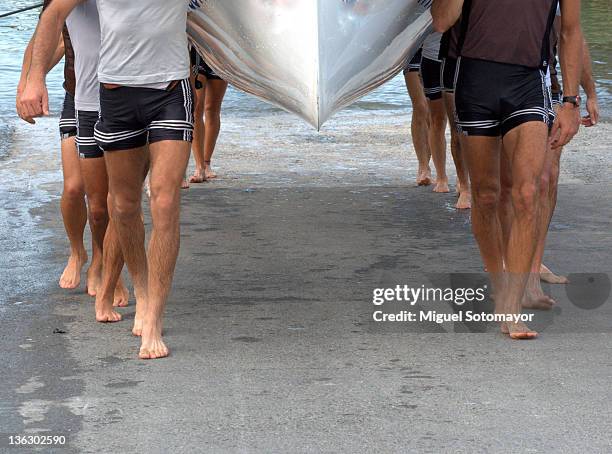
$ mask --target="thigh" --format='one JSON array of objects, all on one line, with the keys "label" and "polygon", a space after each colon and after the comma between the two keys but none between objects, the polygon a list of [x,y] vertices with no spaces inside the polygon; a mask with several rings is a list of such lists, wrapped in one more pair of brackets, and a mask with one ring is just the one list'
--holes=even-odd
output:
[{"label": "thigh", "polygon": [[149,145],[151,167],[149,180],[152,195],[163,193],[178,191],[180,192],[180,185],[184,176],[189,158],[190,150],[190,146],[189,142],[177,140],[164,140]]},{"label": "thigh", "polygon": [[61,153],[62,169],[64,181],[64,184],[68,184],[80,187],[82,187],[82,178],[80,169],[79,160],[75,138],[73,135],[72,137],[66,138],[61,141]]},{"label": "thigh", "polygon": [[223,80],[219,79],[211,79],[206,82],[205,95],[205,110],[210,111],[220,111],[221,107],[228,85],[228,83]]},{"label": "thigh", "polygon": [[467,165],[471,183],[475,190],[482,188],[499,189],[500,175],[500,166],[501,144],[500,139],[496,137],[478,136],[461,136],[461,147]]},{"label": "thigh", "polygon": [[108,194],[108,176],[104,156],[96,158],[80,158],[80,166],[86,194],[89,201],[94,204],[107,206],[106,205]]},{"label": "thigh", "polygon": [[451,134],[454,135],[456,134],[456,124],[455,103],[454,94],[450,92],[444,92],[443,96],[444,100],[446,114],[451,128]]},{"label": "thigh", "polygon": [[148,164],[148,152],[146,147],[105,153],[105,162],[108,175],[108,185],[111,196],[115,202],[119,202],[140,203],[143,184]]},{"label": "thigh", "polygon": [[422,81],[419,72],[412,71],[404,74],[406,84],[409,96],[410,96],[413,108],[418,105],[426,104],[426,99],[424,93]]},{"label": "thigh", "polygon": [[503,151],[506,156],[507,162],[511,165],[512,182],[513,186],[523,183],[534,183],[538,181],[543,171],[548,148],[548,127],[546,123],[539,121],[531,121],[520,125],[514,128],[505,135],[503,139]]}]

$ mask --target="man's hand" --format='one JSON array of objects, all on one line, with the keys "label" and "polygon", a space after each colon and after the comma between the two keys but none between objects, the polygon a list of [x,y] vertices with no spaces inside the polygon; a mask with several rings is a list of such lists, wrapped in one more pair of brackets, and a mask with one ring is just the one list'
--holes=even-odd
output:
[{"label": "man's hand", "polygon": [[581,122],[584,127],[590,127],[594,126],[598,123],[599,117],[599,109],[597,97],[588,97],[586,104],[587,115],[583,117]]},{"label": "man's hand", "polygon": [[557,112],[557,116],[551,132],[551,144],[553,148],[565,146],[574,136],[578,131],[581,122],[580,115],[580,109],[571,104],[565,103]]},{"label": "man's hand", "polygon": [[48,92],[44,80],[28,80],[26,86],[18,100],[18,112],[20,112],[20,117],[26,121],[33,123],[33,118],[49,115],[48,100]]}]

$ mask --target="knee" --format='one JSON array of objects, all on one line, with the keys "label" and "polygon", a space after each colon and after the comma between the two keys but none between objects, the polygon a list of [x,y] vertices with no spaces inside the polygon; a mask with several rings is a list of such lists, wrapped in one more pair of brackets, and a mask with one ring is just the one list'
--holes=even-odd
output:
[{"label": "knee", "polygon": [[206,120],[207,121],[211,121],[220,122],[220,112],[219,108],[206,106],[204,109],[204,116]]},{"label": "knee", "polygon": [[75,200],[84,198],[84,188],[82,184],[78,182],[66,181],[64,182],[63,197],[66,198]]},{"label": "knee", "polygon": [[160,229],[164,229],[169,228],[178,222],[178,217],[180,202],[180,193],[177,191],[152,191],[151,198],[151,211],[155,228]]},{"label": "knee", "polygon": [[530,183],[523,183],[512,189],[512,203],[515,210],[520,217],[527,217],[529,218],[534,217],[538,201],[539,189],[537,184],[529,182]]},{"label": "knee", "polygon": [[437,130],[442,130],[446,128],[446,116],[444,112],[442,111],[433,111],[431,117],[431,127]]},{"label": "knee", "polygon": [[118,195],[116,195],[111,198],[112,202],[112,208],[113,218],[121,222],[127,222],[131,220],[140,216],[140,204],[139,200],[126,197]]},{"label": "knee", "polygon": [[494,186],[480,187],[476,186],[472,186],[472,196],[474,205],[477,206],[480,210],[494,212],[497,208],[500,202],[500,189]]},{"label": "knee", "polygon": [[107,208],[105,204],[95,203],[90,203],[89,208],[89,220],[90,224],[95,225],[102,225],[108,223],[108,212]]},{"label": "knee", "polygon": [[538,187],[540,197],[545,197],[549,194],[552,189],[552,180],[553,180],[552,176],[551,171],[544,171],[539,180],[539,189]]}]

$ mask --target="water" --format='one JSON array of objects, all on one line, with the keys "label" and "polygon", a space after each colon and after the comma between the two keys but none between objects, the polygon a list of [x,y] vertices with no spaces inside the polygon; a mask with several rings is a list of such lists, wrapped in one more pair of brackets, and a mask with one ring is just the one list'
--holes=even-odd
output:
[{"label": "water", "polygon": [[[0,142],[5,149],[10,139],[11,123],[15,120],[14,105],[15,88],[18,82],[23,52],[35,27],[39,12],[37,9],[0,20]],[[610,56],[612,45],[612,0],[584,0],[583,5],[583,22],[585,33],[592,52],[594,70],[598,85],[604,119],[609,118],[612,113],[612,62]],[[402,77],[399,76],[347,109],[357,114],[378,111],[384,114],[406,115],[409,103]],[[224,115],[231,116],[238,115],[244,118],[270,112],[277,109],[255,99],[234,90],[229,90],[224,105]],[[57,115],[60,109],[63,92],[61,87],[62,77],[61,62],[47,79],[50,93],[50,106],[53,115]],[[13,10],[34,3],[39,0],[3,0],[0,9],[0,13]],[[3,152],[0,144],[0,158]]]}]

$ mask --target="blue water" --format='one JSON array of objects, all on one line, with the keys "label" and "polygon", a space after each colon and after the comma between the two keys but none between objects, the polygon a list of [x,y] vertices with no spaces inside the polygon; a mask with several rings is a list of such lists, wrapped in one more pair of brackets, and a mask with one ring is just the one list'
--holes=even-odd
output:
[{"label": "blue water", "polygon": [[[11,125],[16,121],[14,110],[15,89],[19,79],[23,52],[36,25],[39,8],[0,20],[0,160],[5,153],[11,138]],[[583,24],[586,36],[591,48],[594,72],[597,82],[603,120],[609,120],[612,113],[612,0],[590,0],[583,2]],[[358,111],[382,111],[404,115],[408,112],[409,100],[404,86],[403,77],[399,76],[349,108]],[[254,116],[277,109],[251,97],[230,89],[224,103],[224,116],[238,115],[242,117]],[[48,76],[48,85],[50,97],[50,106],[52,115],[58,115],[63,95],[62,84],[62,62]],[[37,2],[40,0],[1,0],[0,13],[11,11]]]}]

